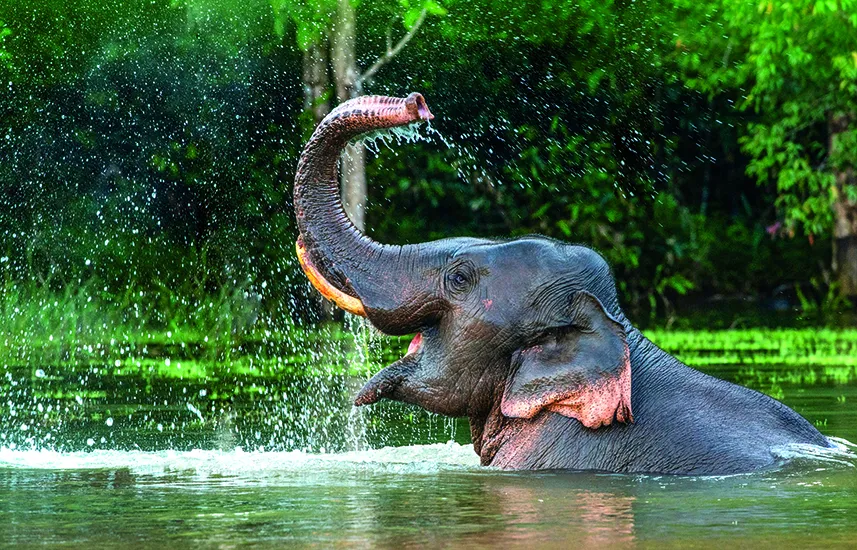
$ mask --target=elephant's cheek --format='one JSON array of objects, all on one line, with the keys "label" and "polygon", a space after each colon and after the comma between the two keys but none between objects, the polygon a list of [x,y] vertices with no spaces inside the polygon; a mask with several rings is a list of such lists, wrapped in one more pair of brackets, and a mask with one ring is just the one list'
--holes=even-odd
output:
[{"label": "elephant's cheek", "polygon": [[480,450],[481,461],[483,465],[512,470],[534,469],[540,466],[533,460],[544,455],[545,437],[549,431],[548,422],[551,415],[547,413],[542,413],[531,419],[516,419],[502,418],[494,431],[488,425]]}]

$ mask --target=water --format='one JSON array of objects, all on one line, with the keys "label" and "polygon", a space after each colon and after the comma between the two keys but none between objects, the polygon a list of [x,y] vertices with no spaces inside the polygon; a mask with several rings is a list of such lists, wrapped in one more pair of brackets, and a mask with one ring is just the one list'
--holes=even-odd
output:
[{"label": "water", "polygon": [[86,453],[0,451],[0,523],[5,543],[163,546],[167,543],[223,547],[238,544],[334,547],[436,547],[440,546],[567,547],[571,543],[584,547],[651,547],[796,546],[831,547],[852,545],[857,525],[857,477],[853,466],[803,463],[776,472],[718,478],[697,478],[557,473],[508,473],[479,467],[470,446],[449,443],[322,455],[293,452],[259,453],[204,451],[150,453],[105,451]]},{"label": "water", "polygon": [[[513,473],[480,467],[470,444],[466,421],[444,419],[398,403],[354,410],[349,402],[366,375],[347,374],[347,367],[304,376],[258,365],[252,369],[240,361],[192,366],[187,358],[181,371],[109,366],[5,366],[0,386],[5,399],[0,425],[0,539],[4,544],[45,544],[158,547],[183,544],[223,547],[245,545],[304,547],[436,547],[440,546],[509,547],[686,547],[851,547],[857,535],[857,460],[852,450],[816,457],[800,449],[779,450],[791,460],[777,470],[730,477],[682,477],[555,472]],[[769,364],[772,359],[758,350],[739,361],[724,351],[731,364],[716,364],[711,352],[696,350],[707,372],[774,394],[829,435],[857,442],[857,382],[853,367]],[[383,364],[386,351],[364,330],[351,353],[335,350],[351,361]]]}]

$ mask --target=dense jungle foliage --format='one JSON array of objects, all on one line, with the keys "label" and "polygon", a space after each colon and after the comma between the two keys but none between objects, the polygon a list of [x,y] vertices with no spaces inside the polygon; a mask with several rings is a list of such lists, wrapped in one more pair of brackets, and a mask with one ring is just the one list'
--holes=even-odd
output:
[{"label": "dense jungle foliage", "polygon": [[[353,51],[361,68],[384,62],[361,83],[363,93],[398,95],[422,91],[436,117],[427,141],[379,149],[367,158],[366,230],[380,241],[402,243],[459,235],[504,236],[537,233],[593,246],[612,263],[626,309],[638,323],[668,324],[697,309],[693,322],[712,326],[711,310],[738,308],[722,322],[734,324],[746,308],[797,313],[805,323],[845,323],[854,293],[847,278],[857,241],[855,166],[857,143],[857,0],[729,1],[383,0],[348,4],[355,15]],[[0,308],[7,335],[31,322],[109,327],[136,323],[159,330],[189,323],[203,332],[217,326],[226,331],[319,318],[320,308],[295,261],[291,185],[299,152],[314,124],[314,108],[337,100],[330,82],[313,93],[307,64],[312,52],[337,45],[337,13],[348,0],[45,0],[30,2],[0,0]]]}]

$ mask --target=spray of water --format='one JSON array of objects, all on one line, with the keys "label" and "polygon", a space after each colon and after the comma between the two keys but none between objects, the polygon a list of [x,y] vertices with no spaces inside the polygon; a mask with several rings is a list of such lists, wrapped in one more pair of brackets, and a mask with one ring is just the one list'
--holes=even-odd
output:
[{"label": "spray of water", "polygon": [[[430,136],[437,136],[439,140],[449,147],[451,147],[450,143],[435,129],[431,127],[430,122],[419,121],[408,125],[386,129],[375,130],[361,135],[355,140],[363,145],[369,150],[376,154],[380,153],[382,144],[392,150],[391,144],[394,142],[400,145],[403,143],[415,143],[419,141],[431,141]],[[421,128],[425,128],[429,135],[424,135],[420,132]]]},{"label": "spray of water", "polygon": [[776,447],[771,450],[774,456],[793,465],[807,463],[818,466],[834,466],[857,467],[857,445],[841,438],[832,437],[828,439],[833,443],[833,447],[820,447],[815,445],[794,443]]}]

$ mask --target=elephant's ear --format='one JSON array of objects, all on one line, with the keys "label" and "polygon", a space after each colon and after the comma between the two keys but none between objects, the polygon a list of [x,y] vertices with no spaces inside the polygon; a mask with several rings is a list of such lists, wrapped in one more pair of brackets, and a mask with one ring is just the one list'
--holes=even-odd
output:
[{"label": "elephant's ear", "polygon": [[633,422],[631,407],[631,375],[629,353],[624,326],[607,313],[599,300],[589,293],[578,291],[570,302],[570,324],[553,332],[538,344],[518,351],[513,358],[513,373],[507,381],[501,405],[501,412],[508,417],[529,419],[545,409],[579,420],[585,426],[592,429],[611,424],[614,419],[620,422]]}]

